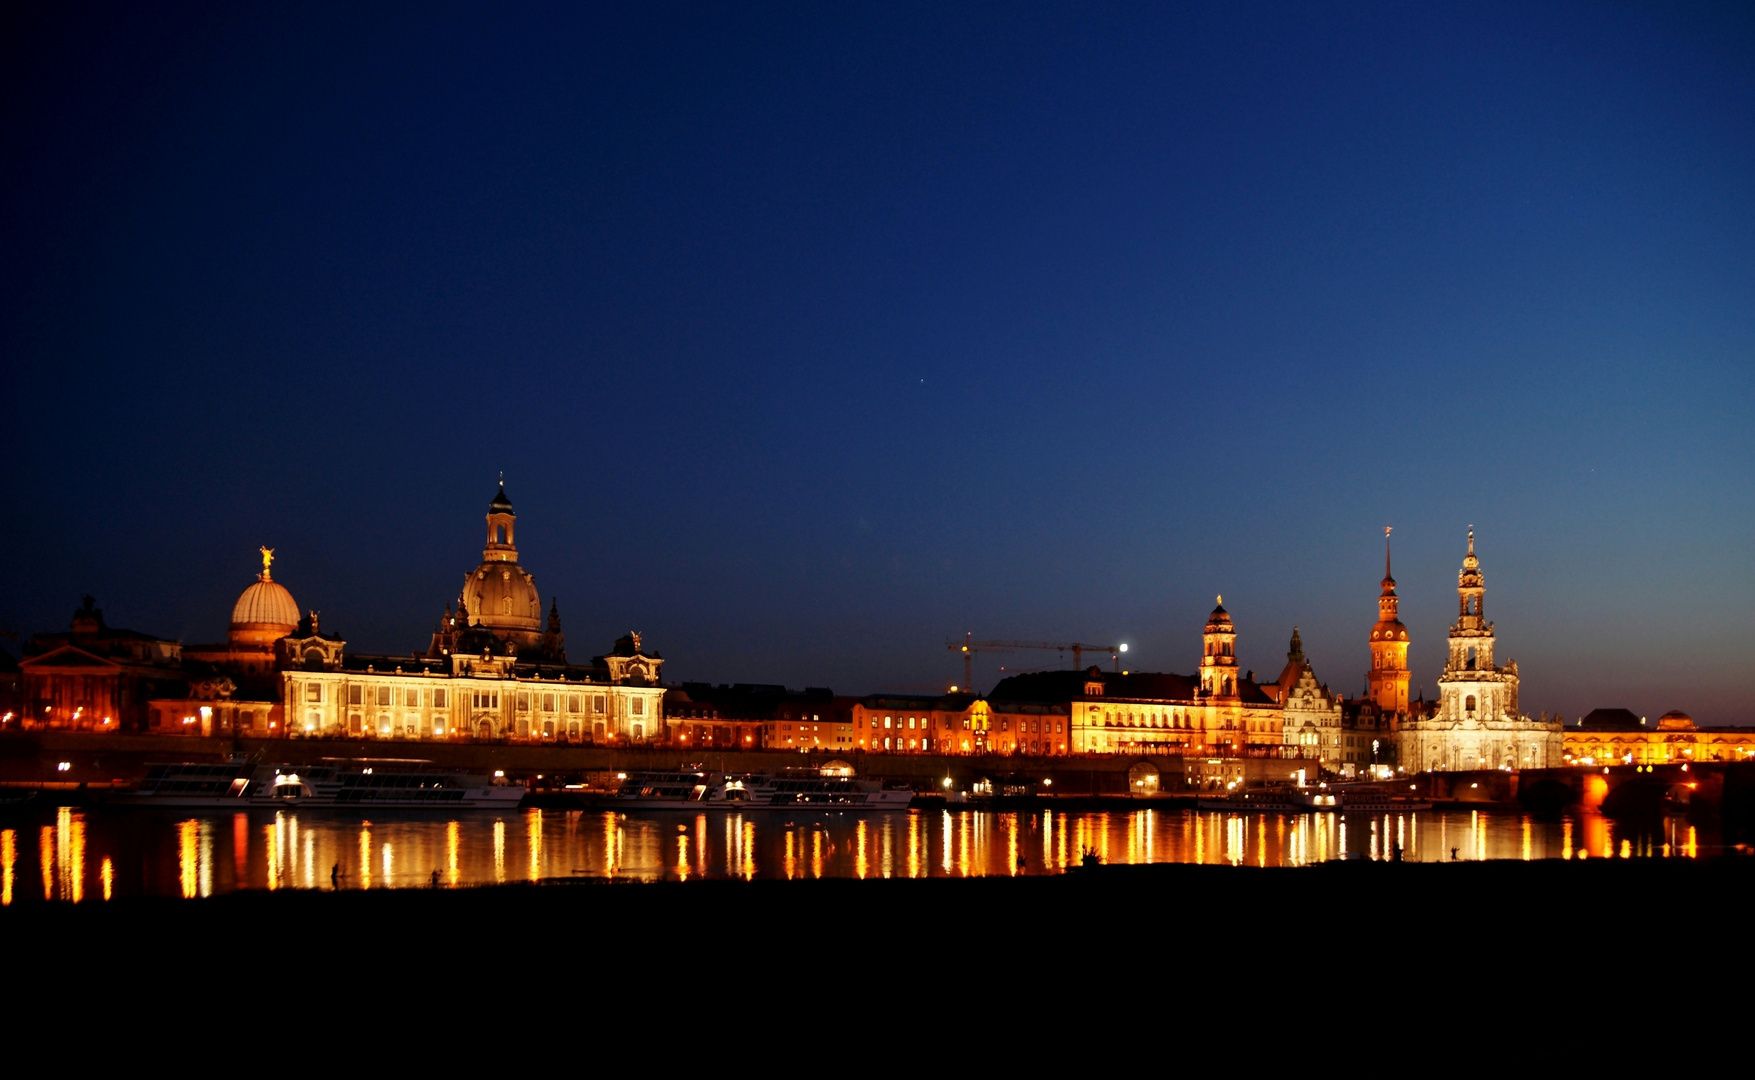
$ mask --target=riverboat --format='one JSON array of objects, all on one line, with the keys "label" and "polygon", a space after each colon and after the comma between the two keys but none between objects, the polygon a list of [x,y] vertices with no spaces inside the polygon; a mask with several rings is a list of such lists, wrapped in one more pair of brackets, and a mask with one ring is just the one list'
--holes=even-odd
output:
[{"label": "riverboat", "polygon": [[1381,789],[1359,790],[1342,789],[1339,794],[1341,811],[1349,813],[1366,812],[1401,812],[1430,810],[1433,803],[1422,799],[1393,795]]},{"label": "riverboat", "polygon": [[1197,807],[1202,810],[1255,813],[1299,813],[1312,808],[1300,801],[1297,792],[1282,788],[1264,788],[1260,789],[1238,789],[1222,797],[1202,797],[1197,800]]},{"label": "riverboat", "polygon": [[879,781],[801,771],[797,774],[733,773],[679,771],[629,773],[616,792],[591,799],[592,806],[611,809],[677,810],[906,810],[914,794],[907,788],[887,788]]},{"label": "riverboat", "polygon": [[524,786],[507,784],[503,778],[437,768],[425,761],[374,761],[357,759],[312,765],[268,765],[237,761],[222,764],[178,763],[149,765],[147,774],[135,787],[110,794],[107,805],[179,808],[328,807],[450,811],[466,809],[515,809],[525,795]]}]

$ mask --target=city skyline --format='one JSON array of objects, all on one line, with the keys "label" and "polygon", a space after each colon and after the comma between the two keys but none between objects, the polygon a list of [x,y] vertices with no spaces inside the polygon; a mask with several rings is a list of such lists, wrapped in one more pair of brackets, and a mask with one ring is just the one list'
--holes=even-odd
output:
[{"label": "city skyline", "polygon": [[[1302,652],[1311,659],[1319,680],[1334,692],[1354,701],[1369,696],[1367,688],[1371,663],[1368,642],[1369,629],[1357,634],[1358,641],[1346,640],[1347,635],[1330,635],[1328,629],[1347,621],[1344,616],[1331,613],[1288,625],[1286,639],[1296,630],[1302,635]],[[943,640],[913,650],[931,658],[931,665],[942,671],[942,676],[922,682],[904,682],[903,677],[879,677],[871,684],[853,684],[822,678],[819,673],[804,669],[797,678],[771,678],[763,671],[704,672],[693,670],[698,664],[673,664],[668,682],[767,683],[794,686],[826,686],[857,694],[892,692],[917,693],[944,689],[962,681],[955,670],[962,658],[947,651]],[[1121,665],[1114,665],[1115,656],[1103,653],[1087,653],[1086,662],[1145,672],[1192,673],[1200,667],[1199,633],[1181,649],[1172,615],[1166,614],[1160,621],[1158,634],[1131,635],[1126,632],[1085,634],[1084,639],[1127,644]],[[1428,642],[1421,631],[1438,617],[1429,598],[1410,609],[1407,605],[1409,589],[1408,572],[1405,568],[1396,583],[1399,603],[1412,622],[1407,662],[1411,673],[1408,697],[1432,702],[1438,699],[1437,677],[1444,669],[1442,637],[1456,620],[1453,588],[1445,591],[1448,612]],[[976,654],[974,692],[985,693],[1008,674],[1071,667],[1070,655],[1022,650],[1010,655]],[[323,605],[301,586],[296,594],[301,611],[330,612],[323,624],[325,631],[347,637],[350,651],[396,655],[424,648],[426,631],[416,630],[402,636],[408,640],[373,640],[351,632],[349,621],[335,617],[336,608]],[[1238,635],[1237,672],[1253,672],[1257,682],[1272,681],[1285,661],[1287,641],[1283,639],[1277,645],[1256,640],[1246,620]],[[572,633],[588,642],[606,641],[623,631],[588,616],[573,616]],[[1637,697],[1624,697],[1615,705],[1603,700],[1585,704],[1575,710],[1531,704],[1524,711],[1529,714],[1554,712],[1575,719],[1594,708],[1644,705]],[[196,632],[173,635],[187,644],[224,638],[224,614],[198,621]],[[1508,612],[1514,621],[1528,614],[1527,605],[1511,603],[1496,591],[1492,618],[1495,623]],[[367,616],[364,622],[381,626],[394,621],[394,614],[361,607],[359,600],[338,609]],[[1633,709],[1654,717],[1673,708],[1694,715],[1686,702],[1672,702],[1658,707]],[[1232,590],[1232,608],[1257,600],[1260,589]],[[260,568],[266,568],[268,559],[281,560],[280,550],[259,548],[254,554]],[[663,648],[664,632],[636,626],[634,630]],[[1708,712],[1701,719],[1707,723],[1739,723],[1741,718],[1720,717]],[[1502,651],[1499,658],[1518,660],[1526,668],[1531,666],[1529,655]],[[559,602],[559,596],[539,585],[543,605]],[[1357,659],[1357,685],[1349,685],[1348,659]],[[1483,560],[1490,586],[1494,580],[1490,555]],[[1265,597],[1270,606],[1288,607],[1285,598]],[[1082,636],[1045,634],[1039,636],[1070,641]],[[530,536],[528,511],[521,522],[524,536]],[[1429,673],[1421,658],[1436,652]],[[539,563],[531,563],[529,568],[548,579]],[[287,569],[283,566],[278,584],[287,585]],[[229,598],[221,607],[221,613],[231,611]],[[1465,529],[1465,541],[1472,539],[1473,529]],[[1373,582],[1371,596],[1375,605],[1377,583]],[[1514,627],[1510,640],[1514,643],[1519,639]],[[1646,692],[1650,693],[1650,683],[1639,683]],[[111,625],[126,624],[113,616]],[[795,659],[790,670],[800,672]],[[527,541],[520,541],[528,556]],[[420,619],[416,612],[410,627]],[[449,600],[440,606],[448,609]]]},{"label": "city skyline", "polygon": [[1123,14],[1049,8],[516,10],[488,18],[393,9],[43,11],[6,43],[7,219],[1,325],[12,463],[0,482],[20,521],[0,541],[15,582],[0,598],[0,649],[57,630],[89,592],[115,624],[192,642],[217,640],[265,545],[295,597],[366,652],[418,649],[474,558],[481,507],[502,471],[519,508],[522,557],[576,639],[600,647],[633,628],[666,655],[668,679],[909,690],[962,681],[949,636],[1126,642],[1139,670],[1193,673],[1214,595],[1237,620],[1240,670],[1278,671],[1294,624],[1321,679],[1351,698],[1364,688],[1386,524],[1391,526],[1414,692],[1435,698],[1467,527],[1475,526],[1503,655],[1519,661],[1526,713],[1683,709],[1703,723],[1755,723],[1742,682],[1755,630],[1755,362],[1755,15],[1743,6],[1504,5],[1460,11],[1204,6]]}]

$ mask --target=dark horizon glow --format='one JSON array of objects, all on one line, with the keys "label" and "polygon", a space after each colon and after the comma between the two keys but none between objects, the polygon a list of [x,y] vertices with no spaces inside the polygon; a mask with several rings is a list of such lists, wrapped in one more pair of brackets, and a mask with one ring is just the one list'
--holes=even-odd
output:
[{"label": "dark horizon glow", "polygon": [[264,544],[276,548],[275,577],[359,651],[417,650],[479,556],[486,507],[501,469],[518,512],[521,561],[560,604],[572,657],[586,659],[632,627],[667,658],[667,679],[922,690],[962,679],[949,636],[1128,641],[1133,668],[1193,672],[1215,593],[1236,618],[1241,666],[1272,678],[1296,623],[1319,676],[1351,696],[1363,685],[1386,525],[1391,524],[1415,689],[1434,695],[1467,527],[1474,524],[1501,655],[1520,662],[1525,712],[1684,708],[1702,724],[1755,722],[1745,683],[1755,624],[1755,12],[1745,5],[1398,6],[906,7],[525,6],[489,13],[424,5],[279,9],[55,7],[13,22],[4,44],[5,297],[0,316],[11,460],[0,631],[59,631],[88,591],[115,624],[193,642],[217,640]]}]

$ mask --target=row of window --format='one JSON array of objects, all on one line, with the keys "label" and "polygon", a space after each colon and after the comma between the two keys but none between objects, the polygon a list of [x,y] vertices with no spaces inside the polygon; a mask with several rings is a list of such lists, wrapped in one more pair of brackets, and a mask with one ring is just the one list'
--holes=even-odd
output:
[{"label": "row of window", "polygon": [[[404,715],[400,720],[389,714],[380,714],[372,722],[360,714],[349,714],[347,725],[349,735],[375,734],[380,737],[398,738],[445,737],[450,729],[443,718],[434,718],[429,731],[423,730],[421,716],[413,714]],[[583,722],[576,720],[568,721],[544,720],[534,724],[530,719],[519,718],[513,728],[518,737],[566,738],[576,742],[587,732]],[[589,726],[591,735],[598,742],[604,741],[608,733],[606,722],[598,721]],[[310,712],[305,730],[312,732],[320,730],[323,722],[321,712]],[[636,722],[630,725],[630,736],[635,740],[645,739],[645,723]],[[484,721],[482,734],[491,735],[491,728]]]},{"label": "row of window", "polygon": [[[440,687],[433,688],[380,686],[372,688],[354,684],[347,687],[347,704],[352,707],[373,704],[380,708],[400,706],[411,708],[421,707],[424,696],[429,707],[440,709],[449,708],[448,689]],[[589,698],[590,712],[599,715],[607,714],[607,694],[594,694],[541,692],[533,695],[542,712],[584,713]],[[479,710],[499,709],[501,693],[497,690],[476,690],[471,693],[471,708]],[[305,695],[307,703],[322,703],[324,699],[324,684],[315,681],[306,683]],[[533,701],[532,692],[520,690],[516,695],[516,706],[519,711],[529,711]],[[631,715],[644,716],[646,702],[642,696],[631,700]]]}]

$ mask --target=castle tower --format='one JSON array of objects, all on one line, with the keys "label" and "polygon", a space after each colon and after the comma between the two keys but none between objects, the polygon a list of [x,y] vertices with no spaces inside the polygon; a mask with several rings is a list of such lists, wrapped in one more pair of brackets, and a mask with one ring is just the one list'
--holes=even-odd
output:
[{"label": "castle tower", "polygon": [[1369,696],[1384,714],[1391,715],[1406,711],[1409,702],[1408,691],[1410,675],[1407,662],[1408,632],[1399,619],[1399,600],[1391,570],[1389,538],[1390,528],[1386,527],[1386,552],[1385,573],[1378,602],[1379,617],[1370,634],[1371,668],[1368,674]]},{"label": "castle tower", "polygon": [[1231,618],[1222,605],[1221,595],[1204,628],[1204,646],[1201,667],[1201,688],[1208,697],[1224,700],[1234,700],[1238,698],[1235,646],[1236,633]]}]

